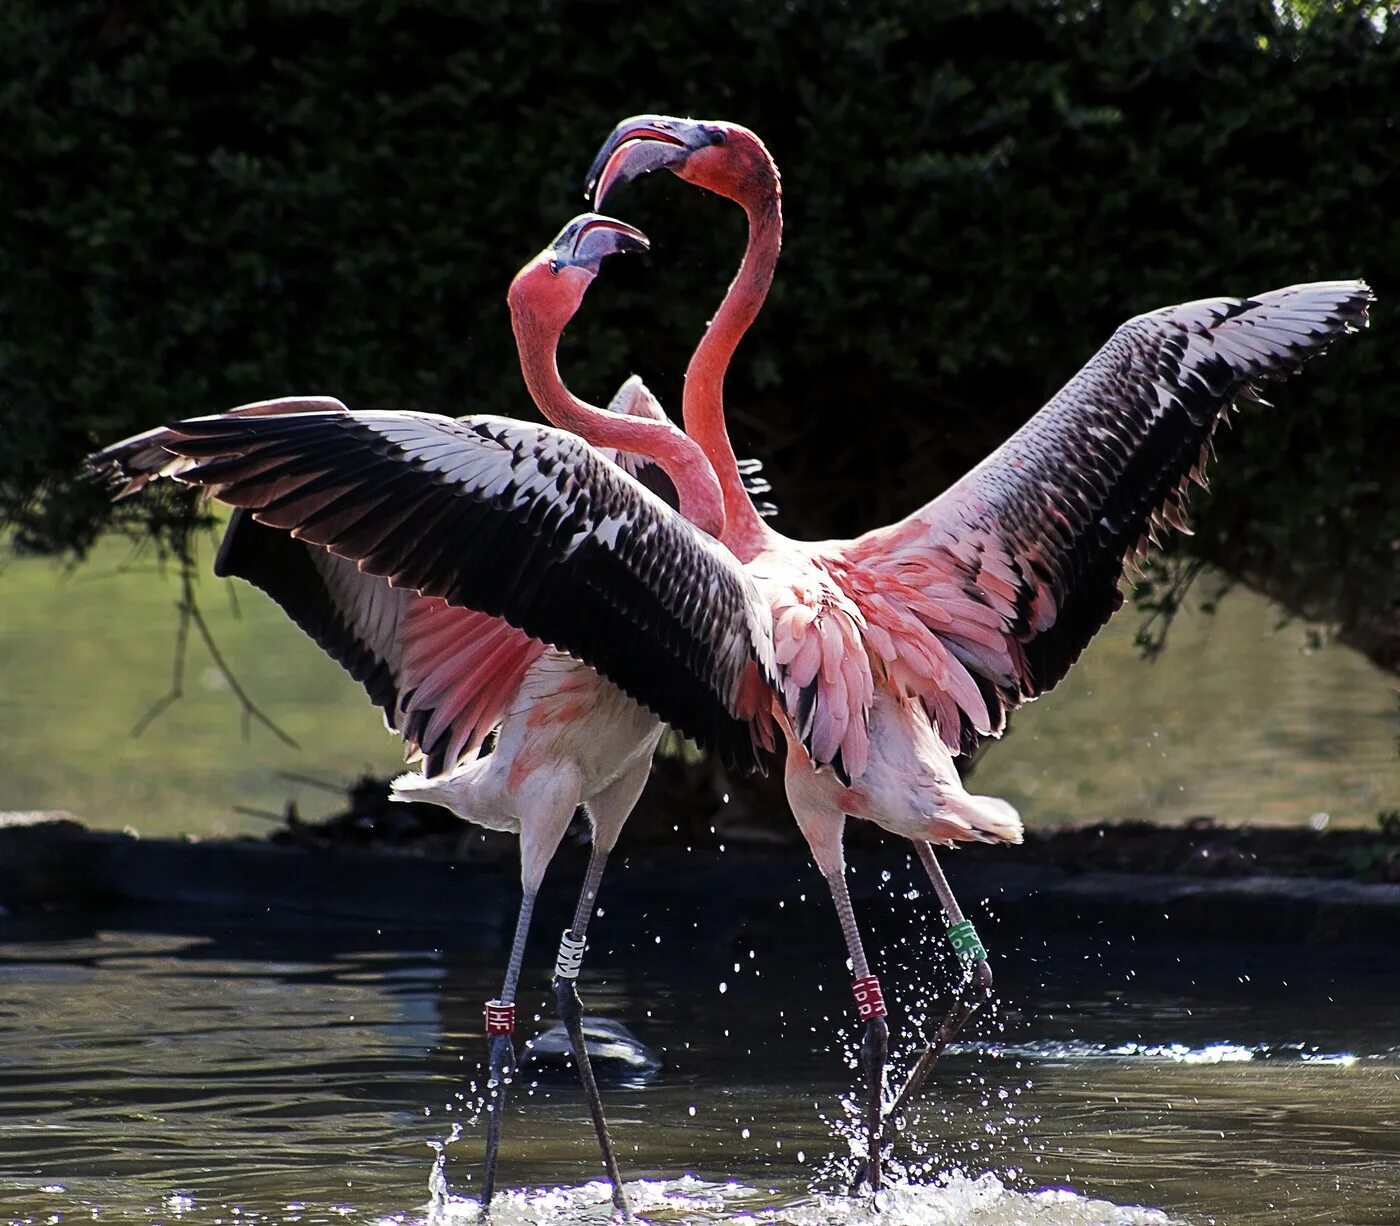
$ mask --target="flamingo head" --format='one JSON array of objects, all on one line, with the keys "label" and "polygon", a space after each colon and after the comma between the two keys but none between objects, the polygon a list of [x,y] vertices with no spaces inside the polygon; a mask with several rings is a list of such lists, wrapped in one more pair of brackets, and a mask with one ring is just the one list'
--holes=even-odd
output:
[{"label": "flamingo head", "polygon": [[742,204],[776,190],[777,171],[770,155],[757,136],[747,128],[723,121],[702,121],[644,114],[620,122],[604,143],[589,170],[585,195],[599,208],[612,188],[658,169],[667,169],[682,179]]},{"label": "flamingo head", "polygon": [[541,322],[557,325],[561,329],[579,308],[584,294],[599,270],[603,259],[611,254],[649,250],[649,244],[644,234],[626,223],[595,213],[584,213],[569,221],[552,242],[517,274],[510,286],[507,298],[513,313],[526,310]]}]

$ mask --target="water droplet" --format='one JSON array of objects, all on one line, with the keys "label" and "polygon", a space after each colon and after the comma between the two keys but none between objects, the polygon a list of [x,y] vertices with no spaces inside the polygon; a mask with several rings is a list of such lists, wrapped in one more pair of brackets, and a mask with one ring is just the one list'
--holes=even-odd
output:
[{"label": "water droplet", "polygon": [[719,984],[719,991],[721,995],[727,993],[727,983],[722,980]]}]

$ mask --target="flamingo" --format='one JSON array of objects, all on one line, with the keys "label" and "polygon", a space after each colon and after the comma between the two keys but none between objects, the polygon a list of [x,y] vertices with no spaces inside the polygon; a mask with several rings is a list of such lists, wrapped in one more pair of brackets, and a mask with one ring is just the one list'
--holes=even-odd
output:
[{"label": "flamingo", "polygon": [[[775,719],[788,745],[786,776],[794,813],[832,890],[851,955],[872,1101],[867,1120],[869,1185],[879,1188],[886,1008],[859,941],[844,882],[841,835],[847,812],[915,840],[931,876],[938,868],[927,842],[1014,841],[1020,823],[1006,802],[967,794],[953,770],[953,753],[1001,730],[1008,709],[1052,687],[1119,603],[1122,566],[1160,526],[1179,521],[1187,480],[1199,474],[1216,420],[1255,378],[1290,374],[1338,335],[1364,325],[1370,293],[1361,282],[1315,283],[1255,297],[1193,302],[1131,319],[1028,425],[940,497],[898,523],[849,541],[796,543],[769,531],[749,506],[723,424],[722,373],[771,279],[779,233],[776,171],[758,139],[743,129],[661,120],[662,137],[629,136],[604,159],[602,181],[617,181],[636,150],[664,146],[677,171],[743,197],[746,183],[772,182],[769,204],[751,214],[750,254],[690,365],[683,409],[691,439],[596,413],[561,390],[551,346],[583,292],[571,281],[511,306],[527,384],[558,419],[600,443],[650,455],[670,473],[708,458],[720,505],[696,497],[692,525],[573,436],[500,418],[354,412],[218,416],[178,422],[162,442],[169,453],[195,462],[174,474],[403,588],[492,615],[590,665],[629,696],[739,769],[754,769],[770,750]],[[969,924],[950,929],[960,954],[981,965],[986,956]]]},{"label": "flamingo", "polygon": [[[298,624],[361,683],[425,768],[393,782],[394,800],[432,800],[481,825],[520,833],[522,900],[502,991],[486,1006],[493,1107],[489,1116],[482,1204],[492,1201],[502,1112],[514,1064],[514,1003],[531,913],[544,873],[577,806],[584,805],[594,831],[589,866],[572,922],[561,940],[553,987],[584,1085],[618,1209],[627,1213],[618,1166],[584,1040],[577,984],[589,920],[608,856],[649,775],[662,722],[593,670],[492,615],[399,587],[312,542],[267,525],[245,508],[235,510],[215,563],[216,574],[242,576],[267,591]],[[630,431],[570,396],[559,380],[553,354],[559,338],[606,254],[645,248],[642,234],[610,219],[587,215],[574,219],[512,285],[510,301],[526,375],[540,409],[557,422],[638,450],[601,452],[648,486],[676,499],[679,510],[712,535],[722,530],[722,503],[716,479],[697,449],[667,419],[653,396],[635,375],[624,384],[608,410],[637,420]],[[180,432],[161,428],[115,445],[93,457],[95,466],[126,478],[123,494],[134,493],[156,477],[183,477],[196,463],[179,455]],[[214,419],[229,424],[254,418],[351,414],[337,399],[281,399],[242,407]],[[456,422],[428,418],[422,422],[427,448],[447,446]],[[646,458],[659,436],[679,443],[676,460],[662,470]],[[494,751],[476,756],[489,729],[498,733]],[[331,492],[336,514],[350,514],[359,504],[342,507]],[[390,421],[383,428],[411,429],[412,421]],[[296,483],[296,499],[306,498],[309,484]],[[558,462],[545,449],[542,464]]]},{"label": "flamingo", "polygon": [[[686,370],[682,420],[718,475],[725,502],[724,541],[769,597],[783,700],[776,709],[787,744],[785,781],[789,803],[834,900],[852,965],[867,1088],[867,1151],[862,1176],[877,1191],[890,1129],[952,1038],[993,992],[986,951],[949,887],[932,845],[1022,840],[1019,816],[1005,801],[966,794],[953,759],[1004,730],[1007,711],[1052,689],[1120,603],[1123,567],[1167,526],[1185,529],[1182,513],[1189,481],[1201,485],[1214,426],[1257,377],[1290,375],[1338,334],[1364,326],[1370,291],[1356,280],[1299,285],[1244,299],[1218,298],[1165,308],[1132,319],[1016,434],[941,495],[898,522],[849,540],[806,542],[786,538],[761,521],[743,491],[724,420],[724,372],[770,288],[782,236],[780,174],[756,134],[737,124],[642,115],[618,123],[591,165],[587,190],[596,208],[620,184],[660,168],[743,207],[749,234],[741,266]],[[885,1117],[882,1108],[888,1032],[882,992],[868,965],[846,888],[842,834],[848,813],[912,840],[939,899],[953,949],[971,970]]]}]

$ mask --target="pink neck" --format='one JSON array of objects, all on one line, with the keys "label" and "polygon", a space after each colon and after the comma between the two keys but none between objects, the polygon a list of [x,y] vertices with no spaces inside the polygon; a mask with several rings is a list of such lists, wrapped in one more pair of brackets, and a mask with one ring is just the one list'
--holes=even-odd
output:
[{"label": "pink neck", "polygon": [[723,390],[725,375],[738,344],[755,319],[769,291],[781,244],[782,227],[780,195],[776,170],[754,199],[741,200],[750,224],[744,259],[724,299],[688,365],[683,398],[683,417],[687,432],[699,443],[717,475],[724,494],[726,532],[723,539],[741,561],[747,561],[765,548],[772,534],[762,520],[743,485],[725,423]]},{"label": "pink neck", "polygon": [[667,474],[677,490],[680,514],[716,539],[725,532],[725,509],[722,491],[713,469],[696,443],[668,422],[617,414],[594,407],[574,396],[564,384],[557,368],[557,346],[561,330],[543,327],[531,312],[513,310],[512,318],[525,384],[540,411],[553,425],[577,434],[594,446],[609,447],[655,461]]}]

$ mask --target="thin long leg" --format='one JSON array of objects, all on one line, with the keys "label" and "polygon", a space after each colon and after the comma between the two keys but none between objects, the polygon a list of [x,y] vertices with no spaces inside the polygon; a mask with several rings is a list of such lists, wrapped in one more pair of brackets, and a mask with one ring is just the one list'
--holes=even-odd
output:
[{"label": "thin long leg", "polygon": [[971,967],[953,1004],[916,1062],[888,1114],[882,1141],[892,1140],[892,1128],[909,1103],[922,1087],[943,1053],[974,1013],[993,997],[993,980],[985,950],[972,925],[965,917],[928,842],[916,841],[915,846],[940,902],[951,943],[960,960]]},{"label": "thin long leg", "polygon": [[576,987],[585,949],[587,928],[594,909],[606,863],[622,826],[635,804],[650,773],[649,755],[639,766],[610,785],[588,804],[594,827],[593,845],[585,880],[571,924],[562,935],[553,983],[557,1011],[567,1030],[580,1080],[586,1095],[606,1172],[612,1186],[614,1205],[625,1220],[631,1217],[622,1186],[620,1171],[582,1027],[582,1003]]},{"label": "thin long leg", "polygon": [[888,1027],[884,1002],[878,979],[870,970],[852,908],[843,867],[840,871],[828,874],[826,880],[833,899],[851,960],[855,979],[853,985],[859,1016],[865,1022],[860,1061],[865,1080],[865,1122],[867,1137],[867,1156],[864,1175],[872,1191],[879,1191],[882,1183],[882,1103],[885,1069],[888,1053]]},{"label": "thin long leg", "polygon": [[532,889],[523,894],[505,979],[500,996],[486,1004],[486,1024],[489,1058],[486,1154],[482,1188],[482,1207],[488,1208],[494,1193],[496,1169],[502,1125],[508,1089],[515,1072],[515,1053],[512,1039],[515,1016],[515,998],[531,918],[537,893]]},{"label": "thin long leg", "polygon": [[495,1175],[506,1102],[516,1066],[513,1038],[516,994],[533,908],[544,873],[577,807],[579,792],[577,777],[564,769],[537,773],[537,786],[521,788],[513,797],[520,823],[522,901],[502,992],[498,999],[486,1002],[486,1025],[489,1054],[487,1144],[482,1190],[482,1215],[488,1211],[495,1187]]},{"label": "thin long leg", "polygon": [[608,854],[595,845],[590,861],[585,886],[571,926],[562,936],[553,982],[556,1009],[567,1030],[580,1080],[587,1098],[604,1165],[613,1190],[613,1203],[624,1217],[630,1216],[622,1186],[620,1171],[602,1104],[601,1095],[588,1051],[582,1025],[582,1003],[577,990],[577,978],[586,944],[586,927]]},{"label": "thin long leg", "polygon": [[865,1079],[865,1120],[868,1156],[854,1186],[867,1183],[873,1192],[881,1188],[882,1101],[888,1046],[887,1012],[878,978],[870,972],[846,884],[842,839],[846,814],[832,804],[823,778],[790,733],[784,780],[791,809],[831,893],[855,976],[852,987],[859,1019],[866,1024],[861,1047],[861,1066]]}]

